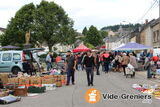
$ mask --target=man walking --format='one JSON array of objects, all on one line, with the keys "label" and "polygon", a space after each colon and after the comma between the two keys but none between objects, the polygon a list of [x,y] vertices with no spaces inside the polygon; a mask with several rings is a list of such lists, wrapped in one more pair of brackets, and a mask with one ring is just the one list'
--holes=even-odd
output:
[{"label": "man walking", "polygon": [[84,65],[84,68],[85,66],[87,76],[88,86],[91,86],[89,85],[93,86],[94,70],[95,62],[94,58],[91,53],[91,51],[89,51],[88,53],[87,51],[87,55],[84,59],[84,63],[83,61]]},{"label": "man walking", "polygon": [[70,83],[70,78],[72,78],[72,85],[76,84],[75,83],[75,78],[74,74],[76,69],[76,60],[74,56],[72,55],[71,51],[68,51],[67,53],[66,64],[67,78],[67,85],[66,83],[67,87]]}]

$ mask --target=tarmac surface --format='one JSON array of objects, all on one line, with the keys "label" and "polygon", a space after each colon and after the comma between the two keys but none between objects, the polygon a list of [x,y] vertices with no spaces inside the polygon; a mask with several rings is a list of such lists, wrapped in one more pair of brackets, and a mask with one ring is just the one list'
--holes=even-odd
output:
[{"label": "tarmac surface", "polygon": [[132,78],[123,76],[123,73],[114,72],[110,72],[106,74],[102,72],[100,76],[94,75],[94,86],[90,87],[87,86],[87,82],[86,73],[83,71],[76,71],[76,83],[75,85],[65,86],[62,87],[52,91],[48,91],[45,93],[37,95],[39,96],[29,97],[22,97],[22,101],[14,103],[5,105],[0,105],[0,107],[118,107],[159,107],[160,105],[160,100],[153,98],[151,100],[131,99],[109,99],[105,100],[101,97],[100,101],[98,103],[92,104],[89,103],[85,101],[84,96],[84,95],[88,89],[93,88],[94,88],[98,89],[101,93],[102,94],[112,94],[121,96],[122,94],[131,95],[145,95],[140,92],[132,88],[132,84],[138,83],[139,84],[149,84],[151,85],[160,84],[160,80],[158,79],[155,80],[153,79],[150,80],[146,79],[146,73],[144,72],[137,72],[135,78]]}]

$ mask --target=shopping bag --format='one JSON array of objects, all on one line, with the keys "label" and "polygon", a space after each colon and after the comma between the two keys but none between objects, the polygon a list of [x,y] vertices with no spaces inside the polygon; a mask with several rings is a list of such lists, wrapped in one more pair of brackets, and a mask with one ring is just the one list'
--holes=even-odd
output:
[{"label": "shopping bag", "polygon": [[160,75],[160,69],[157,69],[156,72],[157,75]]},{"label": "shopping bag", "polygon": [[134,67],[130,64],[129,63],[127,67],[130,69],[134,69]]}]

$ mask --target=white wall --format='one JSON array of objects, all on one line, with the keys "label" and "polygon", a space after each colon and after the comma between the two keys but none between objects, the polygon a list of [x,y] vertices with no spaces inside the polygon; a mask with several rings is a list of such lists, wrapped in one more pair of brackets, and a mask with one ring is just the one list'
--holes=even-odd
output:
[{"label": "white wall", "polygon": [[145,41],[145,45],[153,47],[153,38],[152,34],[153,36],[152,30],[149,26],[145,31],[146,36]]}]

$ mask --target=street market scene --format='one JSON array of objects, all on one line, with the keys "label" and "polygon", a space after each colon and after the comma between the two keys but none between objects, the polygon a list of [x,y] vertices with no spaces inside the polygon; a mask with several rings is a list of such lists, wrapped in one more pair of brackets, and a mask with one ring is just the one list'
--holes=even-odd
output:
[{"label": "street market scene", "polygon": [[[144,0],[140,1],[136,0],[112,0],[56,0],[20,0],[13,1],[9,0],[2,0],[0,6],[0,14],[1,12],[0,23],[0,107],[83,107],[114,107],[118,106],[123,107],[159,107],[160,103],[160,0]],[[138,9],[134,9],[136,4]],[[117,6],[118,10],[112,6]]]}]

